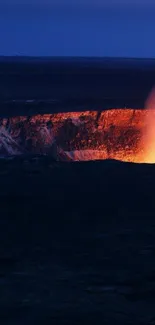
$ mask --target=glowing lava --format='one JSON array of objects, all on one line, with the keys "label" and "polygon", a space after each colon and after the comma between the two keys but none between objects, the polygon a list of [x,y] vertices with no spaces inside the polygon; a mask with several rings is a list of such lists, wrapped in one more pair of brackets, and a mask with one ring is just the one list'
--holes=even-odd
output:
[{"label": "glowing lava", "polygon": [[56,160],[87,160],[110,159],[115,159],[123,161],[140,163],[144,162],[149,163],[155,162],[155,96],[155,90],[153,89],[146,103],[146,109],[142,110],[126,109],[112,109],[100,112],[96,111],[75,112],[51,114],[35,115],[30,117],[26,116],[22,116],[10,118],[0,119],[0,157],[6,157],[14,155],[31,154],[44,154],[53,156]]},{"label": "glowing lava", "polygon": [[5,119],[1,119],[0,128],[0,156],[6,157],[11,155],[28,154],[46,154],[53,155],[59,159],[72,160],[85,160],[108,159],[114,159],[132,162],[143,162],[147,161],[146,156],[147,152],[144,148],[145,139],[143,137],[146,122],[147,110],[119,109],[113,109],[101,112],[93,111],[37,115],[30,117],[25,116]]}]

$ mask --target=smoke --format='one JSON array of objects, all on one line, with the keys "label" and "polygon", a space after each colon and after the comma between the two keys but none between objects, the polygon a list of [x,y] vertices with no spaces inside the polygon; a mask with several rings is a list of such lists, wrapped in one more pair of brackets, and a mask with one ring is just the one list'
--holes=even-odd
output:
[{"label": "smoke", "polygon": [[144,147],[145,161],[149,163],[155,163],[155,86],[154,86],[151,91],[145,103],[146,115],[145,127],[144,134]]}]

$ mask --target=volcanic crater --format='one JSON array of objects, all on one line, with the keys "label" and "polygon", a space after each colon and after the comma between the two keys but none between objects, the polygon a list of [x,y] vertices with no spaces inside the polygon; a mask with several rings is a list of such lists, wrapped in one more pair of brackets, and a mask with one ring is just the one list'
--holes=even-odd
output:
[{"label": "volcanic crater", "polygon": [[[46,114],[30,116],[22,116],[5,118],[1,118],[0,123],[0,156],[3,157],[26,154],[52,155],[56,160],[75,161],[106,159],[114,159],[129,162],[141,163],[148,162],[153,162],[154,157],[148,153],[148,149],[147,124],[150,119],[149,115],[151,111],[151,117],[155,115],[151,110],[143,109],[111,109],[104,111],[95,111],[75,112],[51,114]],[[153,140],[149,138],[149,143]],[[151,135],[152,139],[155,136]]]}]

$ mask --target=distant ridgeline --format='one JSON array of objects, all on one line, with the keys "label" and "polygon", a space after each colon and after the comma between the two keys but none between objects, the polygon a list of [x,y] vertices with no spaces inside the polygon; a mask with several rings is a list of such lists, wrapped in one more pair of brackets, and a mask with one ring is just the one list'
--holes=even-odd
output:
[{"label": "distant ridgeline", "polygon": [[31,110],[33,114],[42,113],[51,113],[67,111],[102,110],[104,109],[125,107],[130,108],[142,108],[150,90],[155,83],[155,59],[110,58],[54,57],[17,57],[0,57],[0,116],[5,115],[11,116],[13,109],[19,115],[27,114],[27,109]]}]

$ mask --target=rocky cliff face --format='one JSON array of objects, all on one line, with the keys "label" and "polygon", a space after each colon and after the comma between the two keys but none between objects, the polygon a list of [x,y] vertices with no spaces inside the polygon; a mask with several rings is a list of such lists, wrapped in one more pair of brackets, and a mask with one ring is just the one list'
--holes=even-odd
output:
[{"label": "rocky cliff face", "polygon": [[145,162],[144,137],[143,137],[147,112],[146,110],[118,109],[114,109],[100,112],[94,111],[79,112],[37,115],[29,117],[27,116],[22,116],[10,118],[0,119],[0,156],[5,157],[24,154],[46,154],[51,155],[58,160],[84,160],[107,159],[116,159],[124,161],[141,162]]}]

